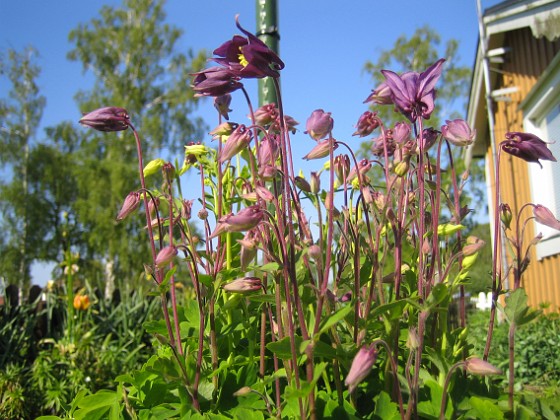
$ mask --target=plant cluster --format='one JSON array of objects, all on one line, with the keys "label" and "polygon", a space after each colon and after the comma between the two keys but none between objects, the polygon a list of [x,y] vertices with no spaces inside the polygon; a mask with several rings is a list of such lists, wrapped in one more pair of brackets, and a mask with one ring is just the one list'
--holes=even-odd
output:
[{"label": "plant cluster", "polygon": [[[321,108],[312,112],[304,131],[311,139],[306,161],[324,160],[322,167],[306,176],[296,172],[290,144],[299,123],[284,113],[279,79],[284,63],[274,52],[237,22],[241,35],[236,35],[214,51],[216,65],[194,75],[193,88],[197,95],[214,97],[220,121],[211,134],[217,142],[216,150],[201,143],[187,144],[181,166],[158,158],[144,165],[141,138],[125,108],[111,106],[93,110],[79,121],[84,125],[104,132],[132,131],[137,146],[140,187],[126,197],[117,218],[133,217],[142,206],[152,257],[144,271],[159,293],[164,319],[145,323],[162,344],[142,368],[117,376],[118,390],[77,395],[68,413],[75,418],[232,418],[442,418],[451,417],[500,418],[522,409],[513,389],[515,328],[532,320],[538,312],[529,310],[520,281],[531,245],[521,243],[522,233],[527,221],[519,213],[514,220],[506,205],[496,206],[496,229],[513,226],[510,238],[517,262],[512,271],[516,281],[503,310],[509,324],[508,403],[496,405],[501,370],[488,362],[495,313],[505,275],[495,243],[492,275],[493,304],[484,354],[473,354],[466,319],[464,286],[484,241],[463,235],[463,222],[469,211],[460,198],[469,174],[455,174],[451,148],[472,144],[476,133],[461,119],[450,120],[440,129],[426,125],[435,106],[435,87],[445,66],[442,58],[421,73],[382,71],[385,81],[367,97],[367,102],[395,107],[408,121],[388,128],[374,111],[366,111],[357,121],[355,137],[377,136],[371,140],[373,158],[358,161],[348,143],[332,136],[334,118]],[[500,150],[526,160],[553,159],[543,141],[525,133],[509,133]],[[254,110],[243,84],[244,79],[271,77],[279,100]],[[233,92],[242,92],[249,108],[250,125],[228,121]],[[543,206],[531,204],[536,220],[559,229],[560,222]],[[368,174],[373,166],[381,169],[383,180],[374,184]],[[191,225],[196,212],[203,233],[197,235]],[[450,323],[449,313],[458,304],[458,325]],[[443,171],[451,173],[452,185],[441,184]],[[480,380],[479,376],[498,375],[497,382]],[[187,283],[186,294],[178,293],[178,286]],[[186,191],[180,179],[191,176]]]}]

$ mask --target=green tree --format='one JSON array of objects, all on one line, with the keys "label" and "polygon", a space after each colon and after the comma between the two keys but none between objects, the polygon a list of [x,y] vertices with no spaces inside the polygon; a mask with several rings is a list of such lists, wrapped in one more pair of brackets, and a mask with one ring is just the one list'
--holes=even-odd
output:
[{"label": "green tree", "polygon": [[28,287],[30,276],[30,267],[39,245],[34,234],[37,227],[38,209],[34,208],[31,200],[30,181],[31,157],[37,128],[39,125],[46,101],[39,91],[36,81],[40,73],[40,69],[35,62],[37,52],[32,48],[28,48],[21,52],[9,49],[6,60],[1,60],[0,73],[7,78],[11,86],[6,98],[0,101],[1,138],[0,161],[3,165],[4,180],[0,182],[0,208],[2,212],[2,236],[0,266],[8,282],[17,284],[21,288]]},{"label": "green tree", "polygon": [[[176,45],[182,31],[165,23],[164,0],[126,0],[120,8],[102,7],[98,17],[88,23],[80,25],[68,35],[74,46],[67,58],[82,63],[84,72],[93,72],[95,80],[92,90],[78,92],[76,97],[80,111],[85,112],[104,106],[119,106],[127,109],[134,124],[143,136],[143,146],[146,161],[152,158],[156,150],[176,151],[187,142],[199,138],[203,123],[192,116],[197,103],[190,85],[191,73],[200,69],[205,64],[205,56],[201,53],[195,55],[192,51],[176,52]],[[115,217],[126,195],[139,188],[135,143],[129,132],[102,135],[91,130],[79,130],[78,148],[73,155],[78,194],[74,206],[78,223],[87,234],[83,238],[86,260],[92,262],[92,278],[111,277],[131,279],[140,274],[148,253],[143,226],[138,219],[116,224]],[[104,274],[100,268],[110,271]]]}]

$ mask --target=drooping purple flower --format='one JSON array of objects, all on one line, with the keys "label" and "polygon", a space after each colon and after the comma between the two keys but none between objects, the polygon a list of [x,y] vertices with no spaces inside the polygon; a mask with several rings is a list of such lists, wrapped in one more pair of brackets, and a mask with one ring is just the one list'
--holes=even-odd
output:
[{"label": "drooping purple flower", "polygon": [[240,258],[240,265],[242,270],[246,270],[246,269],[250,262],[254,259],[257,254],[257,249],[258,243],[255,230],[248,230],[243,239],[236,241],[241,245]]},{"label": "drooping purple flower", "polygon": [[135,191],[129,193],[125,199],[123,204],[116,218],[117,221],[121,221],[133,212],[139,207],[140,201],[140,194]]},{"label": "drooping purple flower", "polygon": [[244,85],[239,81],[240,77],[234,72],[226,68],[215,66],[193,74],[193,88],[196,97],[212,96],[219,97],[230,93],[242,87]]},{"label": "drooping purple flower", "polygon": [[471,129],[467,122],[462,119],[456,119],[451,121],[446,119],[446,125],[442,126],[441,130],[443,137],[453,144],[457,146],[467,146],[473,143],[476,133],[476,129]]},{"label": "drooping purple flower", "polygon": [[229,120],[229,112],[231,112],[231,109],[229,107],[231,103],[232,98],[230,94],[226,92],[226,94],[219,96],[217,96],[214,100],[214,106],[220,115],[224,117],[225,120]]},{"label": "drooping purple flower", "polygon": [[421,150],[426,151],[432,147],[436,142],[440,133],[432,127],[428,127],[423,130],[422,134],[418,136],[417,141],[418,146],[422,146]]},{"label": "drooping purple flower", "polygon": [[100,131],[107,132],[122,131],[127,129],[130,125],[130,121],[128,113],[124,108],[114,107],[103,107],[85,114],[83,116],[79,121],[80,124]]},{"label": "drooping purple flower", "polygon": [[385,131],[387,132],[382,133],[376,138],[372,139],[372,144],[371,149],[372,153],[376,156],[384,156],[385,152],[385,148],[387,149],[387,153],[388,157],[393,156],[396,148],[396,145],[393,139],[392,133],[389,131]]},{"label": "drooping purple flower", "polygon": [[444,59],[440,59],[422,73],[412,72],[406,72],[401,75],[389,70],[382,70],[381,72],[385,77],[387,85],[391,91],[391,97],[392,101],[396,106],[411,122],[415,122],[419,116],[428,120],[434,109],[434,105],[435,93],[434,88],[436,83],[441,75]]},{"label": "drooping purple flower", "polygon": [[252,132],[245,125],[241,124],[229,135],[219,157],[219,162],[222,163],[230,159],[246,147],[251,142],[252,138]]},{"label": "drooping purple flower", "polygon": [[278,137],[275,135],[266,135],[260,142],[258,150],[257,159],[259,166],[270,165],[274,165],[276,161],[279,156],[280,150],[278,142]]},{"label": "drooping purple flower", "polygon": [[306,160],[318,159],[323,158],[329,155],[330,149],[332,143],[332,149],[335,150],[338,148],[338,144],[330,139],[325,139],[327,140],[319,141],[317,144],[307,155],[302,158]]},{"label": "drooping purple flower", "polygon": [[343,183],[345,181],[348,174],[350,170],[350,160],[349,156],[345,154],[340,154],[342,155],[337,155],[334,159],[334,172],[336,176],[339,183]]},{"label": "drooping purple flower", "polygon": [[278,110],[275,103],[269,103],[263,105],[256,110],[253,115],[255,120],[254,123],[263,127],[269,125],[278,118],[279,114]]},{"label": "drooping purple flower", "polygon": [[556,159],[547,147],[547,142],[545,142],[535,135],[530,133],[516,132],[509,132],[505,134],[506,140],[500,144],[501,148],[506,152],[522,159],[528,162],[536,162],[542,167],[542,165],[539,160],[548,160],[556,162]]},{"label": "drooping purple flower", "polygon": [[345,383],[348,387],[349,392],[352,393],[357,386],[366,378],[376,361],[378,353],[376,347],[373,345],[368,347],[365,346],[360,349],[352,361],[351,367],[345,381]]},{"label": "drooping purple flower", "polygon": [[377,116],[377,112],[365,111],[360,117],[356,125],[356,130],[353,134],[353,136],[365,137],[371,134],[375,129],[379,127],[380,121]]},{"label": "drooping purple flower", "polygon": [[305,134],[309,134],[313,139],[317,141],[322,139],[326,137],[332,131],[334,124],[332,117],[330,112],[326,112],[322,109],[318,109],[313,111],[311,115],[308,119],[306,123],[306,129]]},{"label": "drooping purple flower", "polygon": [[560,230],[560,221],[556,219],[554,215],[551,210],[544,206],[539,204],[533,206],[533,213],[537,222],[539,223],[557,230]]},{"label": "drooping purple flower", "polygon": [[213,52],[217,57],[213,58],[214,61],[232,70],[242,78],[263,78],[267,76],[275,78],[279,78],[279,70],[284,69],[284,64],[277,54],[271,50],[268,46],[254,35],[242,28],[236,15],[236,25],[240,31],[244,33],[246,37],[235,35],[231,40],[224,43]]},{"label": "drooping purple flower", "polygon": [[372,166],[371,162],[367,159],[364,159],[359,162],[357,166],[354,166],[348,175],[346,180],[347,182],[351,182],[352,180],[358,176],[358,172],[363,176],[370,170]]},{"label": "drooping purple flower", "polygon": [[243,209],[236,214],[231,213],[219,219],[216,228],[209,238],[211,239],[225,232],[241,232],[249,230],[258,225],[262,220],[264,216],[264,210],[258,205],[254,205]]}]

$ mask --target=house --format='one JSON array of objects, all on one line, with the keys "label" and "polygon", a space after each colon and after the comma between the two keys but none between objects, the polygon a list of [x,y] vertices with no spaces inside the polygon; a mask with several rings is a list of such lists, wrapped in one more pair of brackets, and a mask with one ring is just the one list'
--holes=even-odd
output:
[{"label": "house", "polygon": [[[500,142],[505,140],[505,132],[518,131],[533,133],[546,141],[557,141],[548,145],[559,162],[542,161],[542,168],[536,163],[529,163],[505,153],[500,155],[500,180],[501,202],[509,204],[514,216],[521,210],[521,221],[532,216],[531,206],[523,208],[524,203],[542,204],[547,207],[560,219],[560,0],[508,0],[486,9],[481,18],[479,39],[468,107],[468,122],[477,132],[477,139],[467,152],[467,158],[484,157],[491,216],[495,207],[494,163]],[[550,303],[547,312],[558,312],[560,308],[560,233],[531,220],[524,229],[523,242],[528,245],[538,232],[543,233],[543,239],[529,250],[530,264],[522,279],[531,306],[536,307],[544,303]],[[503,241],[502,254],[509,255],[507,240]],[[503,287],[511,286],[511,275],[508,282]],[[508,257],[508,266],[512,263]]]}]

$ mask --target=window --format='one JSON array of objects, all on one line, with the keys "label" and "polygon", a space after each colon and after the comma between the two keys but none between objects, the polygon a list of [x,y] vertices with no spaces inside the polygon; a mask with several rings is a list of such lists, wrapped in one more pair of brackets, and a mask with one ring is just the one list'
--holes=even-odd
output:
[{"label": "window", "polygon": [[[559,162],[542,161],[542,169],[536,164],[529,164],[529,170],[532,194],[532,203],[541,204],[549,208],[560,220],[560,55],[558,55],[543,74],[521,105],[525,115],[524,122],[525,130],[536,135],[548,142],[554,142],[547,145]],[[537,258],[540,259],[560,253],[560,232],[543,225],[536,224],[536,231],[543,233],[543,239],[536,247]]]}]

